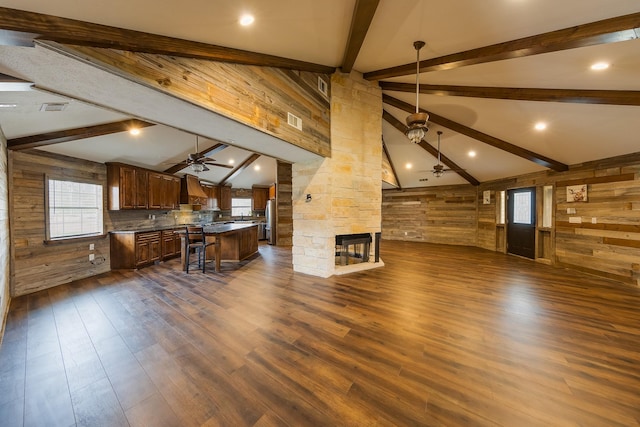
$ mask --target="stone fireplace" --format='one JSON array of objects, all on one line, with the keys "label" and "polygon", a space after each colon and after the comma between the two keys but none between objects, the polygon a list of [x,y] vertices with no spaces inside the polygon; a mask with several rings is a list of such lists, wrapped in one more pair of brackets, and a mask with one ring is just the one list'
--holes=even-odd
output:
[{"label": "stone fireplace", "polygon": [[[354,72],[350,74],[334,73],[331,83],[331,157],[310,162],[294,164],[292,170],[293,234],[293,266],[295,271],[323,277],[339,274],[342,266],[336,266],[335,260],[336,246],[336,235],[345,235],[367,233],[372,236],[381,231],[382,107],[381,91],[377,84],[364,80],[360,74]],[[360,263],[361,268],[372,268],[382,264],[378,263]]]}]

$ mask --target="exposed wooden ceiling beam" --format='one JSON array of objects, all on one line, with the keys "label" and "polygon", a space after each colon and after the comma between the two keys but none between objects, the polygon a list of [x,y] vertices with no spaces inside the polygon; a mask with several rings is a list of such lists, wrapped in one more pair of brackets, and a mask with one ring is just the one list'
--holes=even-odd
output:
[{"label": "exposed wooden ceiling beam", "polygon": [[260,154],[253,153],[253,154],[232,171],[219,182],[219,185],[224,185],[228,182],[232,181],[234,179],[260,157]]},{"label": "exposed wooden ceiling beam", "polygon": [[[214,154],[223,150],[229,146],[221,142],[216,144],[208,148],[197,153],[197,156],[206,156]],[[188,166],[186,160],[179,162],[163,171],[166,173],[173,174],[187,167]],[[227,167],[226,165],[221,167]]]},{"label": "exposed wooden ceiling beam", "polygon": [[398,185],[398,190],[402,190],[402,186],[398,176],[391,157],[389,153],[386,145],[384,141],[384,138],[382,138],[382,146],[384,154],[386,157],[389,163],[394,178]]},{"label": "exposed wooden ceiling beam", "polygon": [[[534,55],[595,45],[637,39],[640,28],[640,12],[572,27],[492,45],[430,59],[420,61],[420,72],[438,71],[452,69],[465,66]],[[415,74],[416,64],[412,63],[365,73],[364,78],[368,80],[376,80],[407,75]]]},{"label": "exposed wooden ceiling beam", "polygon": [[329,74],[335,72],[333,67],[253,52],[214,45],[120,28],[14,9],[0,7],[0,29],[37,34],[42,39],[54,41],[59,43],[158,54],[252,65],[266,66]]},{"label": "exposed wooden ceiling beam", "polygon": [[128,131],[132,128],[142,128],[155,125],[141,120],[133,119],[122,121],[78,128],[52,132],[10,139],[7,140],[7,149],[16,151],[29,149],[66,142]]},{"label": "exposed wooden ceiling beam", "polygon": [[[429,121],[457,132],[482,142],[533,162],[556,171],[565,171],[569,169],[567,165],[505,141],[478,131],[433,113],[420,108],[420,110],[429,114]],[[389,105],[393,106],[409,113],[415,113],[415,106],[387,95],[383,94],[383,102]]]},{"label": "exposed wooden ceiling beam", "polygon": [[342,62],[341,71],[348,74],[352,69],[365,38],[370,25],[374,16],[380,0],[357,0],[355,5],[351,23],[350,32],[347,44]]},{"label": "exposed wooden ceiling beam", "polygon": [[[471,184],[475,186],[479,186],[480,182],[450,159],[440,152],[440,159],[444,165],[451,169]],[[385,110],[383,110],[383,119],[385,120],[401,132],[406,134],[407,127],[399,120]],[[425,141],[423,139],[418,145],[425,150],[430,153],[433,157],[438,158],[438,150]]]},{"label": "exposed wooden ceiling beam", "polygon": [[[478,87],[472,86],[430,85],[420,84],[419,91],[424,94],[483,98],[513,100],[574,103],[640,106],[640,91],[620,90],[547,89],[539,88]],[[379,82],[382,90],[415,93],[416,85],[411,83]]]}]

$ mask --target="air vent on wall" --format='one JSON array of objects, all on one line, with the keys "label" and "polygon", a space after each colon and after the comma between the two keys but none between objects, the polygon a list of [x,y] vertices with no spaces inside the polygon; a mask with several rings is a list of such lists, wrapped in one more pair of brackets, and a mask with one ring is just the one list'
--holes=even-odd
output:
[{"label": "air vent on wall", "polygon": [[302,122],[301,118],[298,117],[289,112],[288,115],[288,121],[287,121],[289,125],[298,129],[298,130],[302,130]]},{"label": "air vent on wall", "polygon": [[49,112],[57,111],[61,111],[65,110],[68,105],[68,103],[45,103],[41,105],[40,111]]},{"label": "air vent on wall", "polygon": [[319,77],[318,78],[318,90],[323,94],[326,96],[328,96],[328,85],[326,81]]}]

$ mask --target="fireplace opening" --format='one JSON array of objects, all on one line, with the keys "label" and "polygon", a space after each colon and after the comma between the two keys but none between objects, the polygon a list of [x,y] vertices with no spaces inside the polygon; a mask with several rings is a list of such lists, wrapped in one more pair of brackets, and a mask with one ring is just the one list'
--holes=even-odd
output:
[{"label": "fireplace opening", "polygon": [[357,234],[350,234],[336,235],[335,239],[336,241],[335,261],[336,265],[346,265],[369,262],[370,252],[370,248],[372,241],[371,233],[359,233]]}]

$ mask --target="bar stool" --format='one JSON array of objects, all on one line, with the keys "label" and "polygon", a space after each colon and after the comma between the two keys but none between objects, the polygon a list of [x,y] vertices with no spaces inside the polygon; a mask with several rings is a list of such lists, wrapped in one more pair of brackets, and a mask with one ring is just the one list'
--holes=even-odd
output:
[{"label": "bar stool", "polygon": [[197,256],[197,262],[198,268],[202,268],[202,272],[205,273],[206,257],[206,248],[215,244],[215,242],[207,242],[204,228],[200,226],[186,226],[186,232],[185,236],[187,245],[186,264],[186,272],[189,273],[189,266],[192,265],[191,256],[192,250]]}]

